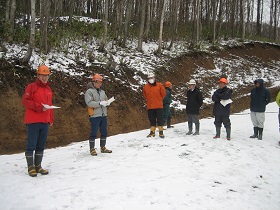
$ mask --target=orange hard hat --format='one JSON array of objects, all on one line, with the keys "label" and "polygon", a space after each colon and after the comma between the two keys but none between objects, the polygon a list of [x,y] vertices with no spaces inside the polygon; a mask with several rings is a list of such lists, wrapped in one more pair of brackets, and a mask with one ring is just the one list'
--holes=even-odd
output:
[{"label": "orange hard hat", "polygon": [[222,78],[218,81],[226,84],[228,84],[228,80],[226,78]]},{"label": "orange hard hat", "polygon": [[50,74],[50,70],[46,65],[42,65],[38,67],[37,74],[47,75]]},{"label": "orange hard hat", "polygon": [[94,74],[92,80],[95,81],[101,81],[102,83],[103,77],[99,74]]},{"label": "orange hard hat", "polygon": [[171,87],[172,85],[172,83],[168,81],[166,81],[164,85],[166,87]]}]

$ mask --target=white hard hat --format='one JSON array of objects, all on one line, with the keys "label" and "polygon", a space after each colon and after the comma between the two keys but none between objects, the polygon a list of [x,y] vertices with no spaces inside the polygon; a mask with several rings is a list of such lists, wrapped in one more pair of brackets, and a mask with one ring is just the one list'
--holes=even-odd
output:
[{"label": "white hard hat", "polygon": [[196,84],[195,80],[191,79],[188,83],[188,85],[196,85]]},{"label": "white hard hat", "polygon": [[154,73],[148,73],[148,74],[147,78],[151,78],[155,77]]}]

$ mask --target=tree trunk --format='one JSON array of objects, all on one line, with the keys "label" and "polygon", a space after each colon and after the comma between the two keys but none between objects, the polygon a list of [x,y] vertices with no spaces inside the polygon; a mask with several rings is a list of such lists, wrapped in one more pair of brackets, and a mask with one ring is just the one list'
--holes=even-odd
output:
[{"label": "tree trunk", "polygon": [[245,7],[244,2],[246,0],[240,0],[240,15],[241,31],[241,40],[244,41],[245,37],[245,30],[244,15],[244,11]]},{"label": "tree trunk", "polygon": [[216,0],[213,0],[213,38],[212,43],[215,44],[216,40],[216,22],[217,11],[216,7],[217,9]]},{"label": "tree trunk", "polygon": [[151,0],[147,0],[147,5],[146,20],[146,26],[144,34],[144,39],[147,40],[149,35],[151,22]]},{"label": "tree trunk", "polygon": [[108,20],[109,4],[109,0],[105,0],[104,16],[103,20],[104,30],[102,41],[99,49],[102,52],[106,51],[105,50],[105,46],[107,42],[108,26]]},{"label": "tree trunk", "polygon": [[141,9],[140,25],[138,37],[138,45],[137,50],[141,52],[142,50],[143,35],[144,31],[145,16],[146,0],[142,0]]},{"label": "tree trunk", "polygon": [[14,31],[14,24],[15,18],[16,4],[16,0],[11,0],[10,3],[11,3],[10,6],[10,10],[9,17],[8,26],[9,30],[8,28],[9,34],[8,41],[11,41],[9,42],[13,41]]},{"label": "tree trunk", "polygon": [[41,43],[40,48],[43,53],[47,54],[49,49],[48,48],[48,28],[49,18],[50,6],[50,2],[47,0],[42,0],[41,3],[41,20],[40,22],[41,26],[40,31],[41,29]]},{"label": "tree trunk", "polygon": [[124,35],[122,45],[124,48],[126,45],[128,35],[128,31],[131,21],[131,15],[133,4],[134,3],[130,0],[127,1],[126,13],[125,20],[124,31]]},{"label": "tree trunk", "polygon": [[35,41],[35,22],[36,14],[35,10],[36,6],[36,0],[31,0],[31,18],[30,31],[30,35],[29,46],[27,51],[23,59],[22,60],[25,64],[25,62],[29,62],[30,58],[31,58],[34,47]]},{"label": "tree trunk", "polygon": [[256,25],[257,35],[260,36],[261,36],[261,26],[262,28],[261,23],[261,1],[263,0],[257,0],[257,21]]},{"label": "tree trunk", "polygon": [[157,51],[158,54],[161,54],[162,50],[162,38],[163,28],[164,16],[166,4],[166,0],[163,0],[163,6],[161,11],[160,22],[159,38],[159,43]]}]

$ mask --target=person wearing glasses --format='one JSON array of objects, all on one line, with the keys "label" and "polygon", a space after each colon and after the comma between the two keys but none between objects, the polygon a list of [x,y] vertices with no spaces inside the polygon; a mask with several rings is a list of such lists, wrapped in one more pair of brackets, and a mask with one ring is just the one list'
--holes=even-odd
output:
[{"label": "person wearing glasses", "polygon": [[101,88],[102,84],[103,78],[100,74],[94,74],[92,78],[92,82],[89,82],[87,86],[88,88],[85,94],[85,101],[87,105],[88,109],[89,120],[91,124],[91,130],[89,138],[90,154],[93,156],[97,156],[97,153],[95,149],[95,140],[97,136],[99,129],[101,134],[100,139],[100,147],[101,153],[112,153],[112,150],[108,150],[106,147],[106,141],[108,133],[107,129],[108,125],[107,118],[107,108],[110,104],[104,90]]},{"label": "person wearing glasses", "polygon": [[25,154],[28,168],[28,174],[32,177],[36,177],[38,173],[45,175],[49,174],[48,170],[43,169],[41,165],[42,160],[48,134],[49,126],[53,125],[54,118],[54,114],[53,109],[48,109],[43,106],[43,104],[50,105],[51,107],[52,103],[53,93],[48,82],[50,74],[50,69],[45,65],[40,65],[37,70],[37,77],[35,82],[28,84],[26,88],[22,99],[22,103],[25,108],[25,112],[24,123],[26,124],[27,132],[27,141]]}]

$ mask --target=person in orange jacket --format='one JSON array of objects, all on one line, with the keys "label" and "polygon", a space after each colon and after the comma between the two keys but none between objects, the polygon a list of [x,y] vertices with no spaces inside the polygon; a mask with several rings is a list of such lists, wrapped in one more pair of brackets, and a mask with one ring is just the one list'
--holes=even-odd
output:
[{"label": "person in orange jacket", "polygon": [[[22,103],[26,110],[24,120],[27,130],[27,139],[26,150],[25,154],[28,168],[28,174],[32,177],[36,177],[38,173],[45,175],[49,174],[48,170],[44,170],[41,165],[42,160],[48,134],[49,125],[53,125],[54,117],[53,109],[46,109],[42,104],[52,105],[53,92],[50,87],[48,82],[50,73],[50,69],[44,65],[40,65],[37,71],[37,77],[36,81],[28,85],[25,90],[22,100]],[[35,152],[35,158],[34,155],[34,150]]]},{"label": "person in orange jacket", "polygon": [[147,102],[148,118],[150,122],[150,134],[146,137],[155,137],[155,132],[157,124],[158,126],[159,132],[159,136],[164,139],[163,128],[163,123],[164,125],[163,116],[163,99],[164,99],[166,95],[166,91],[164,87],[161,83],[156,81],[155,75],[153,73],[149,73],[151,74],[148,74],[148,83],[144,86],[143,91],[143,95]]}]

